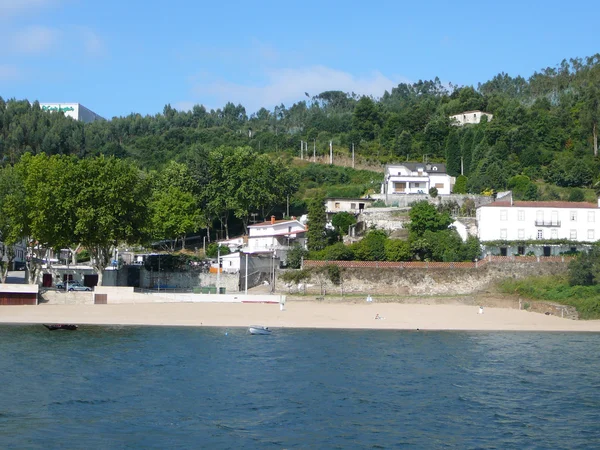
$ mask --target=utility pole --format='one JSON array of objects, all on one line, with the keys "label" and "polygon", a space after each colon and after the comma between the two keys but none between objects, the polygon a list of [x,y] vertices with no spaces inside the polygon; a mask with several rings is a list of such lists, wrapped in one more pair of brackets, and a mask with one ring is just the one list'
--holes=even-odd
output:
[{"label": "utility pole", "polygon": [[461,158],[461,175],[464,175],[463,158],[462,155]]},{"label": "utility pole", "polygon": [[217,294],[221,293],[220,292],[220,273],[221,269],[220,264],[220,244],[218,244],[218,251],[217,270]]},{"label": "utility pole", "polygon": [[300,144],[301,142],[301,160],[303,160],[303,153],[304,147],[304,143],[301,139]]},{"label": "utility pole", "polygon": [[354,143],[352,143],[352,167],[354,170],[355,166],[355,150]]},{"label": "utility pole", "polygon": [[314,139],[313,146],[313,162],[316,162],[316,139]]},{"label": "utility pole", "polygon": [[332,142],[331,140],[329,144],[330,150],[330,165],[334,164],[333,163],[333,153],[332,146]]},{"label": "utility pole", "polygon": [[248,293],[248,253],[246,253],[246,257],[245,276],[245,295],[249,294]]}]

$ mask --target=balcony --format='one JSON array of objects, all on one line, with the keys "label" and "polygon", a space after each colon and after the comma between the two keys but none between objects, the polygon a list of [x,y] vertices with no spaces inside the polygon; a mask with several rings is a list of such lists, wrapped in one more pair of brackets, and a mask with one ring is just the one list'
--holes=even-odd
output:
[{"label": "balcony", "polygon": [[561,227],[561,221],[557,220],[543,221],[545,220],[536,220],[535,222],[535,226],[538,227]]}]

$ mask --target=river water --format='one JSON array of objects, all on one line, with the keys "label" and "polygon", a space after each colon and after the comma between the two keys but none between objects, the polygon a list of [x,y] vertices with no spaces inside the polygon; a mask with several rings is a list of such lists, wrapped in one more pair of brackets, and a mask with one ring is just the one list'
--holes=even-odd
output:
[{"label": "river water", "polygon": [[600,334],[507,332],[452,332],[276,329],[271,336],[252,336],[240,328],[119,327],[82,326],[78,331],[50,331],[38,326],[0,326],[0,448],[69,448],[74,449],[137,448],[246,448],[336,448],[579,449],[600,448]]}]

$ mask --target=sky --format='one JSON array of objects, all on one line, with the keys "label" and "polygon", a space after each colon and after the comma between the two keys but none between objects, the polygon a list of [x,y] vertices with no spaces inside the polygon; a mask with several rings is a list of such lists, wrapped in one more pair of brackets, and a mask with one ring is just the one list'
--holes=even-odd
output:
[{"label": "sky", "polygon": [[329,89],[379,97],[400,83],[439,78],[444,83],[475,87],[502,72],[527,78],[544,67],[554,67],[564,59],[590,56],[600,51],[599,2],[595,0],[571,2],[550,0],[460,1],[353,1],[321,0],[283,1],[99,0],[0,0],[0,97],[45,102],[80,103],[107,119],[139,112],[144,115],[161,113],[166,104],[185,111],[198,103],[215,110],[230,101],[244,106],[248,114],[283,103],[287,106]]}]

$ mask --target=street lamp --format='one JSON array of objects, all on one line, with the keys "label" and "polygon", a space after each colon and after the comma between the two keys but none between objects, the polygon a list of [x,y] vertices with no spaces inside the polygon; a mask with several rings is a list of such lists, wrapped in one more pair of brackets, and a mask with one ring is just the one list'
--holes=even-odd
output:
[{"label": "street lamp", "polygon": [[218,249],[217,268],[217,294],[221,293],[220,292],[220,273],[221,269],[220,260],[220,244],[218,244]]}]

